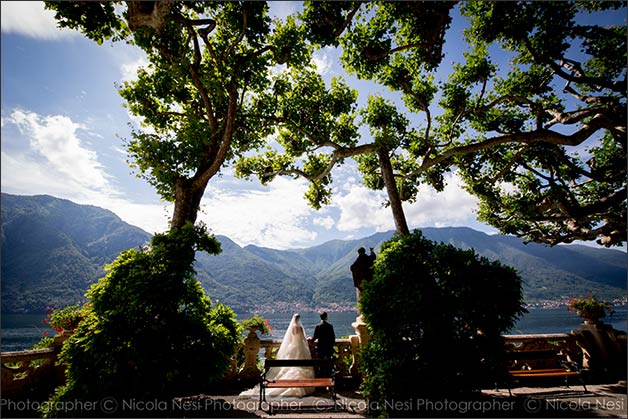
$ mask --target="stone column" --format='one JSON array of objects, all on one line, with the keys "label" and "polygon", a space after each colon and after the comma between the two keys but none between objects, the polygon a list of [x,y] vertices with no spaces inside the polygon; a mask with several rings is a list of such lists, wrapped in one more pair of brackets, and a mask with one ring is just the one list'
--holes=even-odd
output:
[{"label": "stone column", "polygon": [[358,315],[355,322],[351,324],[359,338],[360,345],[365,346],[368,342],[369,338],[367,326],[362,317],[362,315]]},{"label": "stone column", "polygon": [[357,378],[360,376],[359,367],[360,360],[359,347],[359,342],[360,338],[356,335],[352,335],[354,336],[350,336],[350,340],[352,359],[352,363],[350,367],[350,374],[353,378]]},{"label": "stone column", "polygon": [[260,376],[260,371],[257,365],[257,358],[260,348],[260,340],[254,328],[249,328],[249,333],[245,339],[243,345],[244,357],[245,355],[244,365],[242,369],[239,373],[240,378],[245,380],[256,379]]},{"label": "stone column", "polygon": [[611,325],[605,324],[601,322],[592,323],[588,322],[581,325],[579,329],[572,331],[576,338],[584,353],[583,368],[588,371],[594,380],[618,379],[617,375],[626,371],[626,333],[613,329]]}]

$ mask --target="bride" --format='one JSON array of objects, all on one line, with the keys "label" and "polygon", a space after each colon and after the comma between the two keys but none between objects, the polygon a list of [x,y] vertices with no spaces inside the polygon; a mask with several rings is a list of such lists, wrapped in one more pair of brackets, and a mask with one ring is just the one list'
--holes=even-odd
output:
[{"label": "bride", "polygon": [[[299,314],[294,314],[289,325],[284,338],[276,355],[275,359],[311,359],[311,355],[306,336]],[[269,380],[284,379],[304,379],[315,378],[314,367],[273,367],[267,372],[266,377]],[[303,397],[314,392],[316,388],[310,387],[305,388],[271,388],[266,390],[266,397]],[[253,388],[240,393],[240,396],[259,396],[259,384]]]}]

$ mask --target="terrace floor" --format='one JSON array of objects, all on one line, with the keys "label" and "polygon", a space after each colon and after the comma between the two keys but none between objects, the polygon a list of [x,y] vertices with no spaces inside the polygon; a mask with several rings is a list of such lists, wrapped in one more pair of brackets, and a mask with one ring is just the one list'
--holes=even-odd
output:
[{"label": "terrace floor", "polygon": [[[587,392],[580,386],[576,385],[557,387],[521,387],[513,388],[511,397],[507,389],[493,390],[484,390],[471,400],[451,400],[433,401],[417,399],[411,402],[421,417],[528,417],[539,418],[546,417],[569,418],[627,418],[627,410],[626,381],[613,384],[587,385]],[[192,406],[205,406],[202,415],[208,415],[210,410],[214,411],[218,417],[323,418],[370,418],[367,402],[358,392],[347,390],[339,390],[337,404],[335,411],[329,395],[323,392],[317,392],[312,396],[299,399],[295,398],[277,399],[273,401],[274,408],[272,415],[264,404],[264,410],[258,410],[258,398],[241,398],[237,393],[214,396],[197,396],[185,399]],[[192,411],[188,417],[195,417]]]}]

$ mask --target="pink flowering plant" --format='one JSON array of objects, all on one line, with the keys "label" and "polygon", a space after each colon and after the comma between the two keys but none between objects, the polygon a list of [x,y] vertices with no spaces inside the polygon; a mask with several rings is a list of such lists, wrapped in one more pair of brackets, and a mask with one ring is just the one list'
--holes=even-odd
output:
[{"label": "pink flowering plant", "polygon": [[59,309],[57,309],[50,307],[46,307],[48,313],[43,322],[48,324],[59,333],[65,330],[74,330],[83,318],[84,316],[83,307],[79,303]]},{"label": "pink flowering plant", "polygon": [[605,301],[598,300],[596,296],[591,294],[586,298],[573,298],[568,301],[568,311],[572,311],[576,313],[581,317],[589,320],[596,321],[607,316],[612,316],[615,312],[612,305]]}]

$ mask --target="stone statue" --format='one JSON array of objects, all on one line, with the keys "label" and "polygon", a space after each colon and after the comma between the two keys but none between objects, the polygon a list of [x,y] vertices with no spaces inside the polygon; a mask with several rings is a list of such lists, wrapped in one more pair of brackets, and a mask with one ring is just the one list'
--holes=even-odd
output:
[{"label": "stone statue", "polygon": [[370,253],[368,256],[364,247],[360,247],[358,250],[358,256],[351,266],[351,270],[353,278],[354,285],[356,288],[356,295],[358,303],[361,297],[362,285],[366,281],[371,280],[373,275],[372,266],[376,257],[372,247],[370,249]]}]

